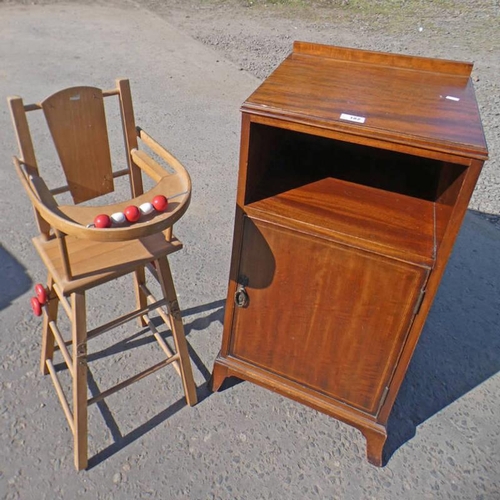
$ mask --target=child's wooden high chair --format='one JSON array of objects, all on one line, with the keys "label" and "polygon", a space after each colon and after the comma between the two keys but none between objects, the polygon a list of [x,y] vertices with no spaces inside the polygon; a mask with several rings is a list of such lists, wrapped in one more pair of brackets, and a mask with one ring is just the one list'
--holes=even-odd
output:
[{"label": "child's wooden high chair", "polygon": [[[47,286],[37,285],[32,303],[35,314],[44,314],[42,340],[41,371],[50,374],[73,435],[75,465],[78,470],[87,468],[87,407],[168,364],[173,364],[181,376],[188,405],[196,405],[197,398],[181,316],[167,256],[183,247],[181,242],[172,235],[172,226],[186,211],[190,201],[191,185],[188,173],[174,157],[142,130],[135,127],[129,81],[118,80],[116,89],[105,91],[91,87],[76,87],[60,91],[38,104],[24,105],[20,97],[8,98],[20,151],[20,157],[14,157],[14,164],[21,181],[34,207],[40,234],[32,240],[48,271]],[[167,356],[165,360],[91,398],[87,399],[87,341],[115,327],[136,318],[149,327]],[[85,291],[128,273],[133,273],[137,306],[135,310],[94,329],[87,331]],[[41,109],[45,117],[67,180],[67,185],[50,189],[39,173],[26,113]],[[127,168],[113,172],[103,98],[116,95],[119,101],[128,163]],[[81,206],[80,203],[114,191],[114,178],[129,175],[132,199],[107,206]],[[54,350],[59,350],[72,376],[73,402],[70,406],[62,388],[52,361]],[[177,350],[173,353],[147,315],[156,310],[170,328]],[[59,303],[71,319],[72,340],[64,340],[57,324],[57,316]],[[156,299],[146,285],[146,267],[160,283],[164,298]],[[138,147],[138,138],[173,169],[170,173]],[[66,192],[71,194],[75,205],[59,205],[54,196]],[[142,172],[152,178],[156,185],[144,194]]]}]

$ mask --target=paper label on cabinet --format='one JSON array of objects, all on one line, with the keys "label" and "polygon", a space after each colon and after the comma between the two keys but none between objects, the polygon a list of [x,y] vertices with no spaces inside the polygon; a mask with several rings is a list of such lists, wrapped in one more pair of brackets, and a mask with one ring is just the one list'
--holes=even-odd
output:
[{"label": "paper label on cabinet", "polygon": [[350,121],[357,123],[364,123],[365,121],[365,117],[362,117],[343,113],[340,115],[340,119]]}]

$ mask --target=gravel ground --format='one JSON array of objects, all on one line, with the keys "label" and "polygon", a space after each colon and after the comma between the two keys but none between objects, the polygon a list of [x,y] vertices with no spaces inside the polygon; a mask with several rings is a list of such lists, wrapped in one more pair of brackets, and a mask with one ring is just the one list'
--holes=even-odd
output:
[{"label": "gravel ground", "polygon": [[[73,82],[88,82],[108,88],[116,76],[130,76],[138,123],[165,142],[191,171],[195,191],[190,209],[177,228],[186,248],[172,262],[201,400],[194,409],[184,407],[179,380],[167,369],[90,409],[91,468],[86,472],[74,472],[69,432],[49,379],[38,374],[40,322],[29,314],[27,303],[33,282],[43,281],[45,272],[30,243],[34,228],[30,208],[23,197],[8,158],[16,148],[6,107],[0,108],[0,141],[5,151],[0,177],[2,208],[0,259],[0,499],[128,499],[137,498],[250,499],[429,499],[440,498],[487,500],[500,498],[500,432],[498,421],[500,394],[500,320],[499,141],[499,1],[317,1],[312,8],[307,2],[193,1],[116,0],[89,4],[80,1],[0,1],[0,95],[18,93],[31,101]],[[295,38],[369,49],[475,61],[474,79],[490,153],[440,289],[390,419],[389,462],[382,470],[366,463],[364,440],[358,430],[247,382],[210,396],[205,385],[220,343],[230,252],[239,134],[238,105],[287,54]],[[95,339],[91,385],[106,388],[118,377],[157,361],[155,349],[145,337],[118,331],[109,338]],[[90,299],[94,320],[108,319],[109,311],[124,312],[128,280],[121,280]],[[126,349],[114,358],[108,356],[115,340]]]}]

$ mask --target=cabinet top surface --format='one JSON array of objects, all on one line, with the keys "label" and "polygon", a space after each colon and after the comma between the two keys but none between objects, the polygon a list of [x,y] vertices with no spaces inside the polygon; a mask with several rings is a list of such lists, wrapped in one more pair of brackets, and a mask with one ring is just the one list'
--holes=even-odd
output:
[{"label": "cabinet top surface", "polygon": [[295,42],[293,51],[247,100],[242,107],[244,111],[356,135],[368,137],[483,159],[487,159],[487,148],[470,75],[473,64],[409,56],[388,54],[299,42]]}]

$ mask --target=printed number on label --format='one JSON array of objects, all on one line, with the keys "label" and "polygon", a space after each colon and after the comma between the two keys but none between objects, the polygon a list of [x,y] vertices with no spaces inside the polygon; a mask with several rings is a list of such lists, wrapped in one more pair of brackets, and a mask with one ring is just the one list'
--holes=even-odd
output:
[{"label": "printed number on label", "polygon": [[349,121],[357,123],[364,123],[365,121],[365,117],[362,117],[343,113],[340,115],[340,119]]}]

